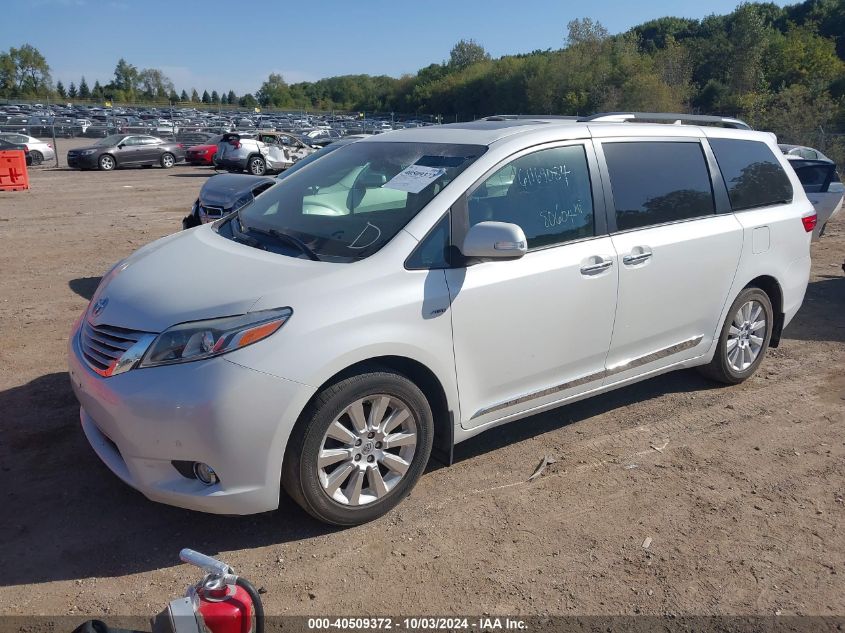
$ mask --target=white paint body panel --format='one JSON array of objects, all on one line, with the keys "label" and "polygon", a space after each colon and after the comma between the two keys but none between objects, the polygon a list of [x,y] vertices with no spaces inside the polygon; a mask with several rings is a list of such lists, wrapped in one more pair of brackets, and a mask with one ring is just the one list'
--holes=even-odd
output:
[{"label": "white paint body panel", "polygon": [[[125,261],[129,265],[102,290],[111,298],[98,322],[149,332],[160,332],[176,323],[290,306],[294,314],[277,333],[253,345],[215,359],[131,371],[106,379],[92,372],[80,355],[74,331],[69,347],[71,379],[82,406],[82,423],[95,450],[116,474],[152,499],[204,511],[242,514],[273,509],[278,503],[280,466],[291,430],[311,397],[328,380],[353,364],[384,356],[405,357],[428,367],[443,387],[457,443],[493,426],[674,369],[709,362],[728,306],[745,285],[763,274],[774,279],[782,290],[784,319],[787,324],[801,305],[809,278],[809,237],[799,219],[812,208],[794,174],[789,174],[796,194],[793,203],[603,236],[530,252],[519,260],[485,262],[447,270],[405,270],[404,262],[435,223],[489,170],[517,152],[566,140],[625,135],[746,138],[766,142],[781,156],[770,137],[763,133],[645,124],[532,123],[494,128],[477,125],[412,129],[384,134],[358,142],[441,142],[485,144],[489,150],[449,185],[376,254],[352,264],[316,262],[269,253],[224,239],[208,225],[170,236],[145,247]],[[170,465],[170,459],[207,461],[221,474],[221,483],[208,489],[178,475]],[[702,337],[698,345],[634,369],[609,373],[607,369],[695,337]],[[614,266],[599,275],[584,278],[579,267],[595,255],[612,258]],[[625,267],[621,257],[643,244],[652,249],[653,257],[643,265]],[[214,276],[195,272],[217,270]]]}]

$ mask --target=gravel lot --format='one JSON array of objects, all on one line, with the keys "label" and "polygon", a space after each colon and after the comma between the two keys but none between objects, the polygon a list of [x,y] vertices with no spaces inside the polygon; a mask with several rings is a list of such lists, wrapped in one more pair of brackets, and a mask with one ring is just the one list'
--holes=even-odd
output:
[{"label": "gravel lot", "polygon": [[[177,229],[211,169],[181,166],[100,173],[39,168],[31,171],[31,191],[0,194],[0,464],[2,479],[0,614],[93,615],[150,615],[197,578],[196,571],[178,563],[178,549],[187,546],[222,558],[266,590],[267,613],[323,615],[498,614],[773,614],[845,615],[845,278],[840,268],[845,252],[845,213],[813,249],[813,274],[804,307],[754,378],[735,388],[716,387],[690,370],[668,375],[499,428],[459,446],[453,468],[431,468],[408,499],[386,518],[358,528],[335,531],[317,523],[285,497],[278,512],[239,518],[204,515],[155,504],[121,483],[100,462],[83,438],[65,368],[67,334],[105,269],[143,244]],[[544,455],[557,459],[539,479],[526,482]],[[67,148],[77,141],[59,141],[62,165]]]}]

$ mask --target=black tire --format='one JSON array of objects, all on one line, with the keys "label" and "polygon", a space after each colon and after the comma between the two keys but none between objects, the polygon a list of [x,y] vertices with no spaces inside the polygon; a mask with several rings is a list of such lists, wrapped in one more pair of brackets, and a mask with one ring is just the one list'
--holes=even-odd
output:
[{"label": "black tire", "polygon": [[[707,377],[719,382],[727,384],[739,384],[753,375],[761,363],[769,346],[774,322],[774,315],[770,300],[767,294],[759,288],[753,287],[748,287],[742,290],[732,304],[728,312],[720,333],[717,350],[711,362],[707,365],[700,367],[699,371]],[[755,302],[761,306],[765,321],[765,332],[762,337],[762,344],[754,360],[746,367],[739,369],[731,362],[729,348],[729,341],[732,337],[731,328],[738,329],[734,322],[740,308],[750,302]]]},{"label": "black tire", "polygon": [[[426,398],[420,389],[404,376],[379,367],[370,367],[366,372],[343,379],[329,385],[313,398],[300,417],[292,432],[287,445],[282,474],[282,485],[291,497],[311,515],[323,522],[340,526],[351,526],[366,523],[382,516],[395,507],[411,490],[426,468],[432,447],[434,427],[431,409]],[[320,481],[317,461],[329,426],[355,401],[375,394],[384,394],[401,402],[413,415],[417,441],[413,457],[404,475],[383,497],[371,502],[354,506],[342,503],[329,496]]]},{"label": "black tire", "polygon": [[30,154],[33,166],[41,165],[44,159],[43,155],[40,151],[34,150],[30,150]]},{"label": "black tire", "polygon": [[176,164],[176,160],[175,156],[171,153],[165,151],[160,158],[160,164],[162,168],[168,169],[172,167]]},{"label": "black tire", "polygon": [[249,158],[247,162],[247,170],[251,175],[258,176],[263,176],[267,171],[266,162],[261,156],[255,155]]},{"label": "black tire", "polygon": [[99,170],[106,171],[110,171],[115,169],[117,165],[114,157],[109,154],[103,154],[98,159],[98,166]]}]

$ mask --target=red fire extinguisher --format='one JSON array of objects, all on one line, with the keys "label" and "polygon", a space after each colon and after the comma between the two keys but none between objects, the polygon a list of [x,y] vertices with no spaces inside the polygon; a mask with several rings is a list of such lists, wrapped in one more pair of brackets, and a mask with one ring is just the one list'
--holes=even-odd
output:
[{"label": "red fire extinguisher", "polygon": [[206,574],[198,583],[188,588],[185,597],[172,601],[153,623],[153,632],[193,633],[264,633],[264,615],[262,602],[259,593],[249,581],[236,575],[233,569],[225,563],[190,549],[183,549],[180,553],[180,560],[201,568]]}]

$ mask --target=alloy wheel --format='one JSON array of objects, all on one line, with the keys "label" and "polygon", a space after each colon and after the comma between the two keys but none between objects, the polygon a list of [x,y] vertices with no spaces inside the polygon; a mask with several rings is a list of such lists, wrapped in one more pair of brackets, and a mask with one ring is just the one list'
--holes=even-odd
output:
[{"label": "alloy wheel", "polygon": [[403,478],[410,467],[416,451],[418,423],[409,406],[395,396],[376,394],[359,399],[348,405],[330,425],[323,438],[316,465],[320,483],[325,493],[336,502],[349,506],[359,506],[378,501],[390,492]]},{"label": "alloy wheel", "polygon": [[756,361],[763,347],[765,339],[767,324],[765,310],[761,303],[755,300],[750,300],[742,305],[734,316],[730,326],[726,343],[728,364],[735,372],[744,372]]}]

